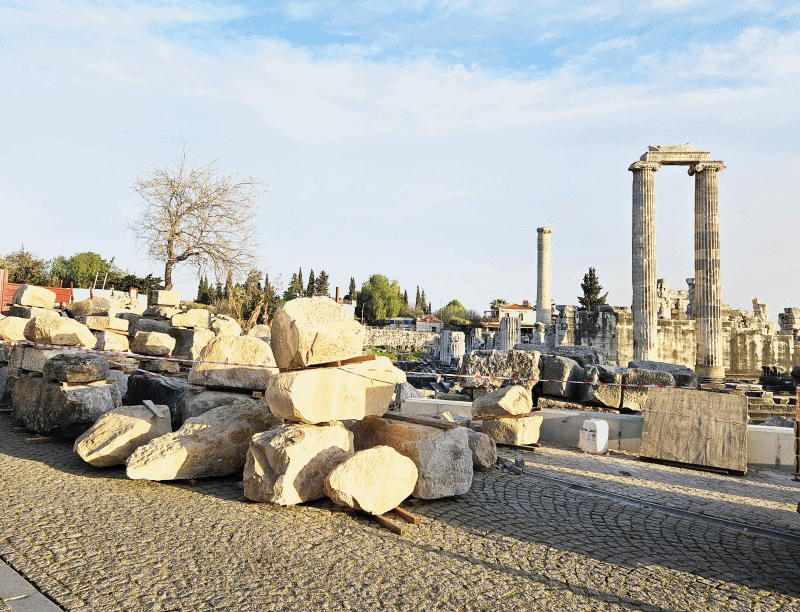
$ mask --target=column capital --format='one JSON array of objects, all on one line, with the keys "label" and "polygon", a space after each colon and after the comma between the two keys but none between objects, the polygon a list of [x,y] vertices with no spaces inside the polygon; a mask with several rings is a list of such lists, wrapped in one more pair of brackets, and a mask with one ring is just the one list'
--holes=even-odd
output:
[{"label": "column capital", "polygon": [[711,161],[707,162],[700,162],[689,166],[688,173],[691,177],[695,174],[706,170],[718,172],[723,171],[726,167],[723,162],[719,161]]},{"label": "column capital", "polygon": [[539,227],[541,228],[537,228],[537,232],[541,234],[548,234],[552,233],[552,228],[548,227]]},{"label": "column capital", "polygon": [[628,170],[632,172],[639,170],[650,170],[654,172],[660,170],[662,166],[659,162],[655,162],[637,161],[629,166]]}]

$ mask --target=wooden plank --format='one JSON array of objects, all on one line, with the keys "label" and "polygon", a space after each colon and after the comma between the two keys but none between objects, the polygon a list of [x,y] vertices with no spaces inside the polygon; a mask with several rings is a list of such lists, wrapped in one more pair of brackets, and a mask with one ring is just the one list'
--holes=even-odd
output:
[{"label": "wooden plank", "polygon": [[399,507],[394,508],[393,512],[408,523],[419,524],[420,518],[414,514],[398,506]]},{"label": "wooden plank", "polygon": [[373,519],[377,521],[380,524],[396,534],[400,535],[404,535],[404,530],[402,526],[398,525],[382,515],[371,515]]},{"label": "wooden plank", "polygon": [[679,389],[667,389],[653,388],[648,390],[648,405],[644,415],[639,457],[673,462],[691,466],[699,466],[746,473],[747,467],[747,397],[737,395]]},{"label": "wooden plank", "polygon": [[30,444],[47,443],[58,442],[62,441],[66,438],[58,437],[54,437],[39,436],[31,438],[26,438],[23,443]]},{"label": "wooden plank", "polygon": [[536,416],[532,413],[537,411],[533,411],[531,412],[522,414],[514,415],[473,415],[471,420],[476,421],[494,420],[501,419],[518,419]]},{"label": "wooden plank", "polygon": [[151,411],[154,415],[158,417],[162,417],[166,416],[163,409],[159,409],[159,407],[154,404],[151,400],[142,400],[142,404]]},{"label": "wooden plank", "polygon": [[536,448],[540,448],[542,444],[538,443],[533,443],[526,445],[509,444],[501,443],[497,443],[497,447],[498,446],[513,448],[534,452]]},{"label": "wooden plank", "polygon": [[263,392],[259,391],[253,391],[252,394],[252,398],[255,399],[262,399],[263,397]]},{"label": "wooden plank", "polygon": [[395,412],[386,412],[382,418],[434,427],[447,430],[458,428],[458,424],[446,421],[444,421],[431,417],[427,417],[419,415],[411,415]]}]

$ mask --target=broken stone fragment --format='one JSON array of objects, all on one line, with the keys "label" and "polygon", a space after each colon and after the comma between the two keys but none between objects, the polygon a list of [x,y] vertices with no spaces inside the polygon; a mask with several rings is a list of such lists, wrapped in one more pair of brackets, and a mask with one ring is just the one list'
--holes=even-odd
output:
[{"label": "broken stone fragment", "polygon": [[[28,372],[43,372],[46,361],[54,356],[68,353],[68,351],[56,349],[43,349],[32,347],[17,346],[14,352],[14,367],[17,367]],[[21,354],[21,360],[18,358]]]},{"label": "broken stone fragment", "polygon": [[538,442],[543,416],[535,414],[527,417],[507,418],[502,418],[487,420],[483,421],[483,432],[494,440],[497,444],[509,444],[520,445],[533,444]]},{"label": "broken stone fragment", "polygon": [[352,314],[345,308],[326,296],[313,298],[298,298],[290,301],[276,311],[271,328],[272,335],[271,342],[278,366],[283,369],[299,368],[353,358],[361,355],[364,346],[365,330],[361,324],[354,320]]},{"label": "broken stone fragment", "polygon": [[271,341],[271,331],[268,325],[259,324],[251,328],[247,333],[248,336],[256,337],[265,342],[270,343]]},{"label": "broken stone fragment", "polygon": [[155,409],[158,415],[143,405],[138,406],[121,406],[102,415],[92,427],[76,439],[73,450],[85,461],[96,467],[102,467],[114,465],[124,465],[129,456],[138,448],[156,438],[171,432],[169,407],[156,405]]},{"label": "broken stone fragment", "polygon": [[56,297],[56,293],[43,287],[23,284],[14,293],[12,299],[12,304],[37,307],[51,309],[55,303]]},{"label": "broken stone fragment", "polygon": [[10,316],[0,319],[0,340],[7,342],[25,340],[24,330],[29,320],[24,318]]},{"label": "broken stone fragment", "polygon": [[472,455],[473,467],[484,469],[490,469],[497,459],[496,442],[487,434],[467,429],[468,437],[468,444]]},{"label": "broken stone fragment", "polygon": [[388,409],[396,384],[406,382],[405,374],[393,366],[388,357],[379,357],[374,360],[343,365],[338,367],[314,368],[277,373],[270,377],[266,398],[274,414],[292,422],[319,423],[333,420],[362,419],[367,415],[382,416]]},{"label": "broken stone fragment", "polygon": [[418,470],[414,462],[388,446],[379,446],[358,452],[341,463],[327,475],[324,485],[325,493],[335,504],[376,515],[381,515],[396,507],[405,499],[412,494],[418,478]]},{"label": "broken stone fragment", "polygon": [[56,310],[30,306],[12,305],[9,309],[9,316],[27,319],[30,319],[36,317],[51,316],[56,317],[60,316]]},{"label": "broken stone fragment", "polygon": [[169,356],[175,347],[176,340],[166,333],[154,332],[146,332],[138,331],[130,345],[132,352],[139,354],[153,356]]},{"label": "broken stone fragment", "polygon": [[585,381],[585,373],[583,368],[575,361],[566,357],[547,355],[543,355],[543,379],[547,381],[552,380],[556,382],[543,382],[543,395],[578,400],[583,394],[581,382]]},{"label": "broken stone fragment", "polygon": [[149,372],[167,374],[178,374],[180,371],[180,364],[176,361],[162,359],[154,360],[142,359],[139,363],[139,369]]},{"label": "broken stone fragment", "polygon": [[383,445],[391,447],[414,462],[418,470],[418,478],[413,493],[415,497],[426,499],[434,499],[456,495],[462,495],[468,491],[472,483],[473,471],[472,453],[469,447],[467,428],[461,427],[447,430],[416,424],[373,417],[368,417],[352,425],[356,451]]},{"label": "broken stone fragment", "polygon": [[142,404],[144,400],[150,400],[159,405],[167,405],[170,409],[173,429],[177,429],[184,422],[181,417],[180,400],[182,394],[188,390],[190,385],[185,381],[171,378],[147,376],[140,374],[132,374],[127,381],[127,390],[126,403],[134,405]]},{"label": "broken stone fragment", "polygon": [[271,416],[263,404],[245,403],[216,408],[200,416],[187,420],[178,431],[161,436],[134,451],[128,459],[126,473],[130,479],[147,479],[156,481],[230,475],[242,471],[250,441],[254,434],[268,427]]},{"label": "broken stone fragment", "polygon": [[77,437],[89,428],[103,414],[121,405],[121,396],[116,383],[101,385],[70,385],[51,381],[45,378],[20,376],[12,388],[12,405],[14,417],[22,421],[25,426],[43,435],[60,435],[70,437]]},{"label": "broken stone fragment", "polygon": [[594,384],[581,386],[582,392],[581,401],[589,404],[598,405],[615,409],[619,409],[621,403],[622,391],[621,386],[623,369],[604,365],[589,364],[585,370],[585,380]]},{"label": "broken stone fragment", "polygon": [[506,381],[489,378],[491,377],[508,378],[514,377],[533,380],[524,382],[528,390],[533,388],[540,376],[540,353],[536,351],[514,350],[507,351],[489,350],[480,350],[471,352],[465,355],[461,365],[460,373],[468,376],[460,380],[463,388],[477,388],[492,389],[502,387]]},{"label": "broken stone fragment", "polygon": [[108,359],[101,355],[90,353],[62,353],[47,359],[43,367],[43,375],[50,380],[73,383],[85,383],[109,379],[109,370]]},{"label": "broken stone fragment", "polygon": [[182,311],[178,308],[167,306],[151,306],[142,312],[142,316],[146,318],[166,320],[170,320],[174,315],[178,314]]},{"label": "broken stone fragment", "polygon": [[271,346],[257,339],[246,336],[216,336],[204,347],[199,356],[200,363],[193,364],[188,380],[192,384],[205,386],[264,391],[268,386],[271,372],[277,370]]},{"label": "broken stone fragment", "polygon": [[215,336],[212,330],[206,329],[180,328],[170,328],[168,332],[170,336],[174,338],[176,343],[172,353],[173,356],[193,360],[197,360],[205,347]]},{"label": "broken stone fragment", "polygon": [[253,436],[248,452],[244,473],[244,494],[248,499],[282,505],[291,505],[325,497],[324,480],[333,469],[353,454],[353,435],[339,421],[320,425],[285,424]]},{"label": "broken stone fragment", "polygon": [[231,391],[221,391],[207,390],[197,393],[190,391],[183,393],[180,399],[180,409],[183,421],[193,417],[199,416],[217,407],[239,403],[257,403],[259,400],[253,398],[251,394],[247,393]]},{"label": "broken stone fragment", "polygon": [[673,376],[666,372],[661,372],[644,369],[626,369],[622,375],[622,383],[623,383],[621,408],[625,410],[640,412],[645,410],[648,404],[648,388],[644,387],[628,386],[631,385],[662,385],[671,387],[675,385],[675,380]]},{"label": "broken stone fragment", "polygon": [[93,348],[96,343],[96,339],[89,328],[73,319],[57,316],[46,316],[30,319],[24,329],[24,335],[26,339],[37,343],[67,346],[81,346],[87,348]]},{"label": "broken stone fragment", "polygon": [[531,392],[523,386],[514,385],[498,389],[472,402],[472,414],[474,418],[481,418],[485,416],[499,416],[524,414],[530,412],[532,407],[532,401]]},{"label": "broken stone fragment", "polygon": [[95,315],[90,315],[86,317],[86,324],[91,330],[104,331],[109,330],[127,334],[129,327],[129,321],[118,317]]},{"label": "broken stone fragment", "polygon": [[695,372],[686,366],[645,360],[635,360],[628,363],[628,368],[648,370],[665,373],[672,375],[675,380],[675,384],[679,386],[694,387],[698,387],[698,378]]},{"label": "broken stone fragment", "polygon": [[93,347],[97,350],[109,351],[126,352],[130,351],[129,336],[109,331],[95,331],[94,334],[97,340],[97,344]]},{"label": "broken stone fragment", "polygon": [[134,324],[133,320],[129,327],[130,335],[134,336],[140,332],[152,332],[167,333],[174,328],[167,321],[156,319],[152,319],[141,317],[136,320]]},{"label": "broken stone fragment", "polygon": [[211,322],[211,312],[206,309],[194,308],[187,311],[174,314],[171,318],[171,324],[176,327],[182,327],[200,329],[209,329]]},{"label": "broken stone fragment", "polygon": [[231,317],[227,315],[216,315],[212,317],[210,328],[217,336],[240,336],[242,332],[240,325]]},{"label": "broken stone fragment", "polygon": [[167,306],[176,308],[180,305],[181,297],[180,293],[176,291],[157,290],[151,291],[149,303],[153,306]]}]

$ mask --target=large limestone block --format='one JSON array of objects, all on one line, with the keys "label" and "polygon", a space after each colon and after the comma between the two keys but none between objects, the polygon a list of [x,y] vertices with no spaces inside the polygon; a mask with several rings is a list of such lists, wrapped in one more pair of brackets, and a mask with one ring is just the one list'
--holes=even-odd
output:
[{"label": "large limestone block", "polygon": [[581,386],[583,395],[580,397],[580,401],[590,404],[619,409],[621,404],[622,390],[621,386],[623,369],[604,365],[588,364],[585,370],[585,380],[594,384]]},{"label": "large limestone block", "polygon": [[580,367],[584,368],[591,364],[598,364],[602,365],[606,364],[605,356],[603,352],[598,349],[585,346],[565,345],[544,350],[543,352],[549,355],[565,357],[577,362]]},{"label": "large limestone block", "polygon": [[[193,384],[214,387],[254,390],[265,390],[269,384],[270,372],[277,370],[271,346],[255,338],[244,336],[216,336],[208,343],[199,356],[200,363],[193,364],[188,381]],[[217,363],[201,363],[204,361]]]},{"label": "large limestone block", "polygon": [[217,407],[241,403],[258,403],[259,400],[253,398],[251,393],[247,393],[231,391],[221,391],[208,390],[197,393],[190,391],[183,394],[180,399],[180,410],[183,421],[203,414]]},{"label": "large limestone block", "polygon": [[534,414],[528,417],[508,418],[501,418],[483,421],[483,432],[494,440],[497,444],[507,444],[520,445],[533,444],[538,442],[543,416]]},{"label": "large limestone block", "polygon": [[155,290],[156,291],[151,291],[149,303],[155,306],[162,306],[177,307],[180,305],[181,297],[180,293],[175,291]]},{"label": "large limestone block", "polygon": [[178,314],[182,311],[178,308],[166,306],[151,306],[143,311],[142,316],[146,318],[165,320],[170,320],[174,315]]},{"label": "large limestone block", "polygon": [[100,296],[95,296],[91,298],[70,303],[69,308],[75,317],[84,317],[98,313],[104,312],[108,310],[108,301],[104,298]]},{"label": "large limestone block", "polygon": [[76,439],[73,450],[85,461],[96,467],[102,467],[114,465],[124,465],[126,461],[135,450],[156,438],[171,432],[169,407],[165,406],[156,406],[157,416],[148,407],[142,406],[121,406],[102,415],[92,427]]},{"label": "large limestone block", "polygon": [[174,356],[186,359],[197,360],[205,347],[215,336],[214,332],[208,329],[174,328],[170,328],[169,335],[174,338],[176,343],[172,353]]},{"label": "large limestone block", "polygon": [[15,418],[22,421],[25,426],[41,434],[77,437],[89,428],[103,414],[121,405],[121,397],[117,384],[68,386],[39,377],[20,376],[15,382],[12,393],[12,407]]},{"label": "large limestone block", "polygon": [[405,499],[412,494],[418,478],[418,470],[414,462],[388,446],[380,446],[360,451],[340,464],[330,472],[325,480],[325,493],[335,504],[376,515],[381,515],[396,507]]},{"label": "large limestone block", "polygon": [[86,316],[86,324],[88,328],[92,330],[103,331],[109,330],[127,334],[129,330],[129,321],[125,319],[114,316],[92,315]]},{"label": "large limestone block", "polygon": [[21,352],[22,356],[21,362],[15,360],[14,367],[18,367],[28,372],[43,372],[46,361],[55,356],[68,353],[69,351],[53,349],[41,349],[33,347],[14,347],[18,349],[15,356],[18,356]]},{"label": "large limestone block", "polygon": [[9,316],[27,319],[29,319],[40,316],[52,316],[56,317],[60,315],[58,311],[51,309],[30,306],[12,305],[9,309]]},{"label": "large limestone block", "polygon": [[[216,315],[212,317],[210,328],[217,336],[240,336],[242,332],[241,326],[231,317],[227,315]],[[263,326],[268,328],[268,326]]]},{"label": "large limestone block", "polygon": [[635,360],[628,363],[629,368],[648,370],[667,373],[673,376],[676,385],[688,387],[698,387],[698,378],[694,371],[685,366],[660,362],[641,360]]},{"label": "large limestone block", "polygon": [[622,379],[623,386],[621,408],[627,411],[632,411],[641,412],[645,411],[648,403],[648,388],[644,387],[626,386],[629,385],[652,385],[675,386],[675,380],[673,376],[666,372],[658,372],[653,370],[639,369],[628,369],[623,372]]},{"label": "large limestone block", "polygon": [[185,422],[178,431],[156,438],[147,444],[138,448],[127,460],[127,476],[132,479],[167,480],[230,475],[243,471],[249,443],[254,434],[264,430],[269,426],[270,414],[263,404],[246,403],[220,407]]},{"label": "large limestone block", "polygon": [[266,398],[274,414],[292,422],[319,423],[332,420],[361,419],[368,415],[381,416],[388,410],[396,384],[406,381],[405,373],[393,366],[387,357],[379,357],[374,360],[349,364],[338,367],[315,368],[277,373],[270,377]]},{"label": "large limestone block", "polygon": [[56,301],[56,293],[43,287],[24,284],[13,293],[12,303],[24,306],[30,306],[51,309]]},{"label": "large limestone block", "polygon": [[127,396],[129,374],[120,370],[109,369],[108,377],[107,380],[115,380],[121,395],[124,405],[126,402],[126,394]]},{"label": "large limestone block", "polygon": [[497,454],[496,443],[491,437],[486,434],[468,429],[468,444],[472,455],[473,467],[483,469],[489,469],[494,465],[497,459]]},{"label": "large limestone block", "polygon": [[37,343],[67,346],[81,346],[87,348],[93,348],[96,343],[96,339],[89,328],[75,320],[64,317],[43,316],[34,318],[29,320],[24,330],[24,335],[26,339]]},{"label": "large limestone block", "polygon": [[208,329],[211,324],[211,312],[206,309],[194,308],[184,312],[179,313],[172,316],[170,321],[173,326],[200,329]]},{"label": "large limestone block", "polygon": [[352,314],[345,308],[326,296],[313,298],[300,298],[289,301],[275,312],[271,328],[272,336],[271,342],[277,363],[280,368],[299,368],[357,357],[362,354],[365,336],[365,329],[361,324],[354,320]]},{"label": "large limestone block", "polygon": [[259,324],[251,328],[247,333],[248,336],[256,337],[268,343],[272,342],[271,341],[271,331],[269,325]]},{"label": "large limestone block", "polygon": [[138,331],[130,345],[132,352],[139,354],[153,356],[169,356],[175,347],[176,342],[174,338],[167,334],[158,332],[146,332]]},{"label": "large limestone block", "polygon": [[132,405],[142,404],[144,400],[150,400],[159,405],[167,405],[170,409],[173,429],[177,429],[184,422],[181,415],[180,398],[190,387],[188,382],[170,378],[145,376],[141,374],[132,374],[127,381],[127,390],[126,403]]},{"label": "large limestone block", "polygon": [[523,384],[529,389],[533,388],[540,376],[540,353],[536,351],[514,350],[509,351],[489,350],[471,351],[465,355],[459,372],[468,377],[461,379],[462,386],[466,388],[472,388],[495,389],[512,383],[502,380],[492,379],[489,377],[532,379]]},{"label": "large limestone block", "polygon": [[109,351],[126,352],[130,351],[130,345],[128,336],[110,331],[95,331],[94,334],[97,340],[97,344],[93,347],[97,350]]},{"label": "large limestone block", "polygon": [[481,418],[487,416],[499,416],[524,414],[530,412],[532,407],[532,400],[531,393],[526,387],[516,385],[498,389],[472,402],[472,414],[474,418]]},{"label": "large limestone block", "polygon": [[334,468],[353,454],[353,435],[339,421],[322,425],[308,425],[286,424],[253,436],[248,452],[244,473],[244,494],[248,499],[284,505],[291,505],[325,497],[324,487],[325,479]]},{"label": "large limestone block", "polygon": [[143,332],[149,332],[168,333],[173,329],[168,321],[141,317],[131,322],[129,329],[130,335],[135,336],[136,333]]},{"label": "large limestone block", "polygon": [[25,340],[24,331],[29,319],[18,317],[8,316],[10,317],[5,317],[0,320],[0,340],[7,342]]},{"label": "large limestone block", "polygon": [[74,353],[70,352],[60,354],[47,359],[43,367],[44,377],[55,381],[74,383],[85,383],[109,379],[109,368],[108,359],[104,356],[92,353]]},{"label": "large limestone block", "polygon": [[585,381],[585,371],[577,362],[566,357],[547,355],[543,355],[543,370],[542,379],[555,382],[543,382],[543,394],[548,396],[559,397],[575,400],[579,399],[583,392],[581,382]]},{"label": "large limestone block", "polygon": [[472,452],[469,447],[467,428],[459,427],[447,430],[421,425],[372,417],[368,417],[352,425],[356,451],[384,445],[392,447],[398,452],[414,461],[419,473],[413,496],[424,499],[434,499],[467,493],[471,485],[473,474]]}]

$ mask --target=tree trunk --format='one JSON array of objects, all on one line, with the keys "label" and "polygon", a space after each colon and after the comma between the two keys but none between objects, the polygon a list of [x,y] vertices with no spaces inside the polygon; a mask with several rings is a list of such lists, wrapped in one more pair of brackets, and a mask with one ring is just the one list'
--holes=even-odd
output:
[{"label": "tree trunk", "polygon": [[164,286],[165,290],[169,291],[173,288],[173,284],[171,280],[171,275],[174,264],[172,261],[168,260],[165,264],[164,281]]}]

